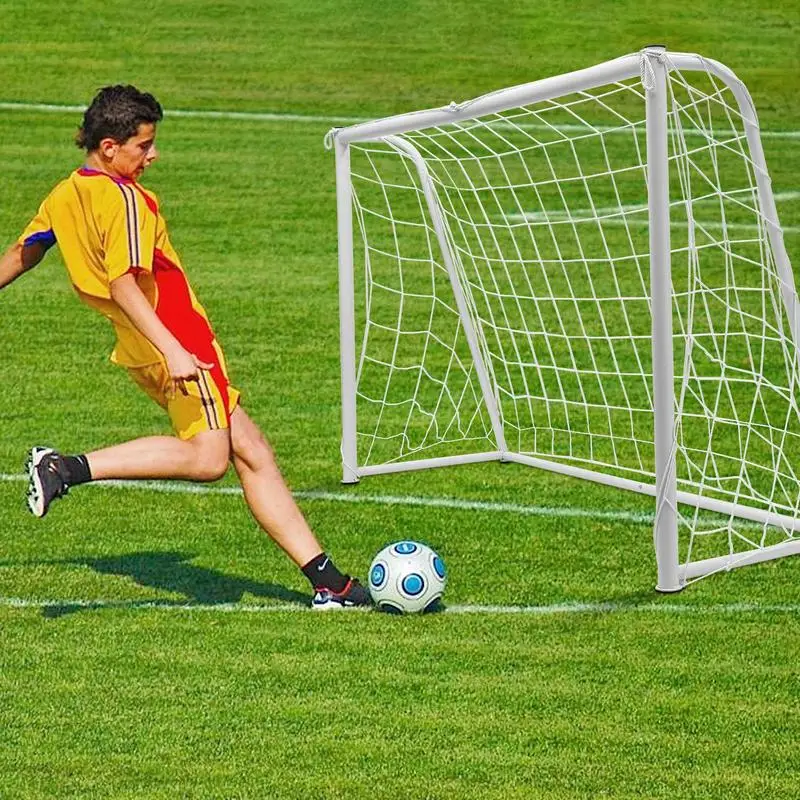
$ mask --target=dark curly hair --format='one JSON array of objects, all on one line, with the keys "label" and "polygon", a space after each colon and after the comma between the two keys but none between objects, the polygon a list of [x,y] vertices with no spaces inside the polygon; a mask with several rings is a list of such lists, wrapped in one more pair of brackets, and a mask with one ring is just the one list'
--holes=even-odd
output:
[{"label": "dark curly hair", "polygon": [[161,106],[152,94],[140,92],[135,86],[120,84],[101,88],[84,114],[83,123],[76,137],[77,146],[89,152],[98,148],[102,139],[109,137],[121,143],[135,135],[141,123],[157,123],[163,118],[163,111]]}]

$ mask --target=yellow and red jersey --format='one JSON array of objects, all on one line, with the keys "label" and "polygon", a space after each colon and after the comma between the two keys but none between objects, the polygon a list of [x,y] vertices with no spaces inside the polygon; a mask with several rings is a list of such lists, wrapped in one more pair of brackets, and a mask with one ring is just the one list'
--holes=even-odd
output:
[{"label": "yellow and red jersey", "polygon": [[[216,383],[227,385],[223,359],[207,317],[189,284],[179,258],[171,244],[156,195],[133,180],[113,177],[103,172],[83,167],[58,184],[47,197],[18,241],[23,245],[38,242],[48,247],[58,244],[74,288],[81,300],[107,317],[114,326],[118,338],[111,360],[122,366],[136,369],[164,363],[163,356],[133,324],[111,297],[110,282],[129,272],[136,276],[137,283],[159,318],[186,350],[216,367],[210,372]],[[226,417],[233,408],[227,402]]]},{"label": "yellow and red jersey", "polygon": [[57,185],[40,206],[39,211],[18,240],[23,244],[37,241],[49,246],[58,243],[72,283],[81,300],[101,312],[115,325],[118,341],[111,359],[120,365],[134,367],[156,363],[160,358],[158,351],[138,331],[111,298],[110,282],[128,272],[134,272],[139,286],[162,321],[191,353],[195,351],[184,340],[193,335],[200,343],[214,339],[207,317],[189,285],[177,254],[171,244],[156,195],[132,180],[116,178],[95,170],[81,167]]}]

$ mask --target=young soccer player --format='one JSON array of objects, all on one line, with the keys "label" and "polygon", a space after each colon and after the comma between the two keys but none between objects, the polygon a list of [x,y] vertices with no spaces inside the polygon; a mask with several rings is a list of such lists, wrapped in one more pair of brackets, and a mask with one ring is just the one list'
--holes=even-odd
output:
[{"label": "young soccer player", "polygon": [[128,369],[133,381],[168,412],[177,436],[149,436],[80,455],[63,455],[47,447],[33,447],[28,458],[28,505],[34,516],[44,517],[54,499],[64,496],[71,487],[94,480],[170,478],[212,482],[223,476],[232,460],[254,518],[301,569],[315,589],[312,605],[316,610],[370,605],[370,597],[358,580],[340,572],[318,543],[284,482],[267,441],[241,406],[239,392],[229,384],[224,356],[202,308],[187,281],[181,262],[170,242],[156,195],[138,182],[144,171],[157,157],[155,135],[163,110],[154,97],[131,86],[118,85],[102,88],[85,113],[76,143],[87,152],[84,165],[55,187],[15,245],[0,258],[0,289],[37,265],[51,246],[58,243],[77,296],[110,320],[118,337],[111,361]]}]

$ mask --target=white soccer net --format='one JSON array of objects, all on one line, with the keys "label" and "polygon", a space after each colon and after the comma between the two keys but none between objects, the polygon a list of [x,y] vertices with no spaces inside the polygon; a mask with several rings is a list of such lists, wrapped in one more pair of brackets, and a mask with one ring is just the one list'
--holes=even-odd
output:
[{"label": "white soccer net", "polygon": [[[646,118],[647,62],[643,74],[557,97],[349,144],[357,286],[356,464],[347,465],[360,474],[467,453],[514,454],[615,479],[655,484],[653,372]],[[790,319],[796,299],[793,281],[775,260],[775,243],[785,257],[770,195],[765,207],[765,166],[753,155],[745,127],[756,125],[754,114],[712,70],[682,68],[666,53],[674,372],[675,460],[680,504],[682,584],[696,574],[732,567],[746,554],[790,540],[800,507],[800,422],[797,348]],[[731,514],[732,506],[757,509],[758,522]],[[708,512],[720,500],[725,515]],[[705,569],[686,566],[710,559]]]}]

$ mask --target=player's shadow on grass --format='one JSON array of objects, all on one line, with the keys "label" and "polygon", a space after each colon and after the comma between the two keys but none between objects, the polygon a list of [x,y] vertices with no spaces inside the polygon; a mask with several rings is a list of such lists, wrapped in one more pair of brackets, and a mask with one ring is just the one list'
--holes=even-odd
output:
[{"label": "player's shadow on grass", "polygon": [[225,574],[216,570],[189,563],[193,556],[184,553],[159,551],[155,552],[144,552],[101,558],[76,558],[62,563],[87,566],[101,574],[128,577],[141,586],[165,590],[183,595],[184,600],[174,600],[161,598],[112,602],[98,602],[96,606],[92,604],[66,604],[46,606],[43,614],[48,617],[56,617],[82,610],[111,605],[122,608],[134,608],[145,605],[182,606],[190,605],[207,606],[232,604],[241,602],[245,594],[300,605],[309,605],[309,596],[277,584],[265,583]]}]

